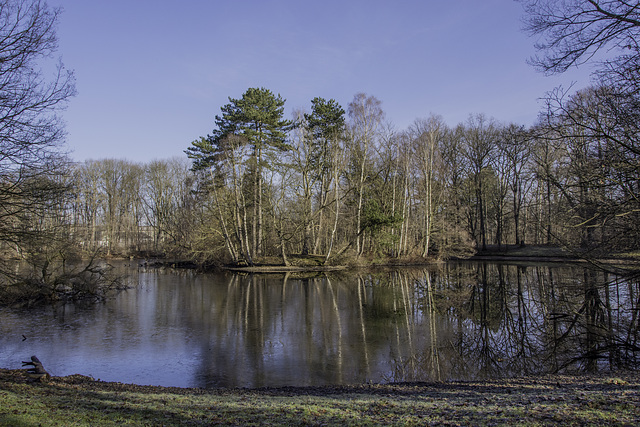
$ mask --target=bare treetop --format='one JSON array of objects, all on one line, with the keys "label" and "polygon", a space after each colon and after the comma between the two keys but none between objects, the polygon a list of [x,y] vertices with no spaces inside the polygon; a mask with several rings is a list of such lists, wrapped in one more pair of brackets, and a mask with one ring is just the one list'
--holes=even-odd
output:
[{"label": "bare treetop", "polygon": [[532,35],[542,37],[535,47],[543,53],[529,61],[538,68],[548,74],[562,73],[570,67],[586,63],[601,49],[619,49],[621,54],[632,52],[636,55],[639,51],[638,38],[640,34],[640,1],[612,0],[601,1],[597,0],[522,0],[527,14],[525,21],[525,31]]}]

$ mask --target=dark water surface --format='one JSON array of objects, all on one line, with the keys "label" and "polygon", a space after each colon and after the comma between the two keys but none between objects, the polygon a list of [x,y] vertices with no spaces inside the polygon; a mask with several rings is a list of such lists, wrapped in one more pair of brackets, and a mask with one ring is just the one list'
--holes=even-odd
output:
[{"label": "dark water surface", "polygon": [[593,370],[638,366],[638,311],[639,283],[576,265],[472,263],[447,263],[437,267],[325,275],[306,279],[280,275],[195,274],[190,271],[143,269],[122,266],[136,286],[103,303],[87,307],[70,305],[32,310],[0,309],[0,368],[17,368],[35,353],[52,375],[84,374],[106,381],[185,387],[245,387],[342,384],[371,382],[491,378],[560,371]]}]

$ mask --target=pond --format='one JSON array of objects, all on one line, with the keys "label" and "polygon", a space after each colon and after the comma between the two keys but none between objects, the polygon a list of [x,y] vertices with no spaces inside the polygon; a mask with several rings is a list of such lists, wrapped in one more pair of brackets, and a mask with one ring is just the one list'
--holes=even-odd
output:
[{"label": "pond", "polygon": [[119,265],[135,286],[102,303],[88,306],[65,305],[26,311],[6,308],[0,310],[0,368],[21,368],[21,362],[36,354],[52,375],[82,374],[106,381],[182,387],[244,387],[321,385],[378,382],[493,378],[544,373],[637,367],[640,354],[638,321],[639,283],[579,265],[452,262],[426,268],[412,268],[367,272],[342,272],[300,278],[293,274],[245,275],[228,273],[200,274],[190,271]]}]

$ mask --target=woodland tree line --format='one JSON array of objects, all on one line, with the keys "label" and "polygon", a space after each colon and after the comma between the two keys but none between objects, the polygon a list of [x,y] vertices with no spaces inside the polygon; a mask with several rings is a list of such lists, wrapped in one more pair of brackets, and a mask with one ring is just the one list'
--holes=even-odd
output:
[{"label": "woodland tree line", "polygon": [[559,95],[549,99],[549,108],[534,127],[500,123],[481,114],[470,116],[466,122],[450,128],[439,115],[418,119],[406,130],[397,132],[385,120],[379,99],[358,93],[344,111],[336,101],[314,98],[310,112],[299,111],[291,121],[283,118],[284,100],[265,89],[251,89],[222,108],[214,134],[194,142],[186,151],[193,163],[184,159],[158,160],[144,165],[113,159],[86,162],[72,167],[71,182],[72,196],[62,208],[75,238],[91,249],[102,247],[112,253],[161,252],[207,260],[253,263],[264,257],[281,257],[286,264],[289,254],[321,254],[328,258],[393,258],[461,255],[490,245],[525,244],[553,244],[595,254],[632,251],[637,243],[639,226],[637,141],[627,139],[637,122],[618,114],[619,101],[605,84],[584,89],[564,98]]},{"label": "woodland tree line", "polygon": [[47,84],[32,65],[56,50],[55,25],[58,12],[35,0],[2,0],[0,50],[0,139],[1,143],[0,242],[5,255],[49,262],[85,254],[127,255],[158,254],[211,263],[231,262],[249,265],[276,257],[288,265],[292,255],[318,255],[327,263],[342,263],[355,260],[440,258],[468,254],[491,245],[538,244],[562,245],[586,257],[634,252],[640,239],[640,83],[639,2],[576,0],[568,2],[525,1],[527,31],[541,38],[537,46],[543,56],[530,60],[545,73],[557,73],[590,60],[595,52],[606,50],[611,59],[600,62],[591,86],[577,91],[550,91],[536,124],[529,127],[476,114],[454,127],[435,114],[415,120],[407,129],[399,130],[386,120],[380,99],[360,92],[344,108],[333,99],[313,98],[307,111],[296,111],[291,118],[284,117],[285,99],[265,88],[252,88],[220,108],[211,134],[185,145],[186,157],[138,164],[124,160],[106,159],[73,164],[59,150],[64,136],[58,114],[74,92],[73,76],[61,66]]}]

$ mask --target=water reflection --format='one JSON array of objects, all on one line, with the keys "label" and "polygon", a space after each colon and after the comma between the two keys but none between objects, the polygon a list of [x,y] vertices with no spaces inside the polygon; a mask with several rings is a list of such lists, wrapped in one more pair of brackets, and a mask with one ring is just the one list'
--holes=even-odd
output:
[{"label": "water reflection", "polygon": [[189,272],[132,270],[140,285],[101,305],[85,308],[70,305],[33,312],[0,310],[0,367],[15,367],[35,353],[54,376],[81,373],[105,380],[163,385],[213,387],[343,384],[347,383],[488,378],[569,370],[591,370],[638,366],[638,283],[579,266],[558,266],[475,263],[450,263],[427,269],[411,269],[302,278],[291,276],[216,274],[199,275]]}]

